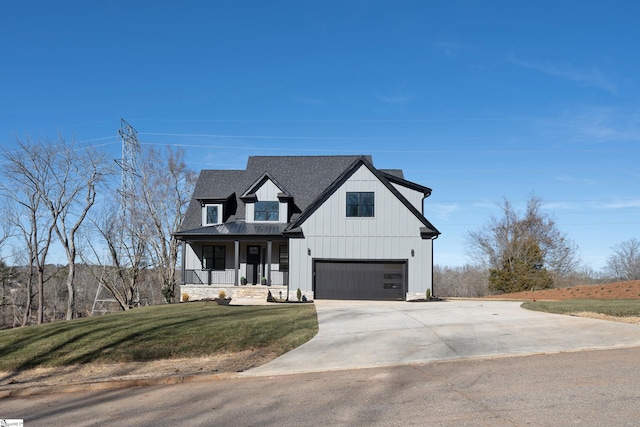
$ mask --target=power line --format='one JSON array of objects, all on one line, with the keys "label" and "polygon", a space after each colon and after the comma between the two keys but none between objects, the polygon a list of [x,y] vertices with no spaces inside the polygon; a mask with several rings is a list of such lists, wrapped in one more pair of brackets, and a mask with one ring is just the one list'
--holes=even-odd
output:
[{"label": "power line", "polygon": [[[400,119],[370,118],[354,119],[246,119],[170,119],[136,118],[131,120],[138,121],[188,123],[289,123],[300,124],[309,123],[313,124],[318,123],[415,123],[430,123],[463,121],[467,122],[504,121],[545,120],[560,118],[564,120],[575,119],[586,119],[601,118],[603,113],[597,112],[596,113],[574,114],[540,115],[504,116],[472,117],[455,117]],[[607,112],[606,118],[638,118],[640,114],[634,113],[615,113]]]},{"label": "power line", "polygon": [[[424,140],[425,138],[421,136],[407,137],[379,137],[375,136],[371,137],[367,136],[363,137],[353,136],[295,136],[273,135],[242,135],[220,134],[203,134],[181,133],[163,133],[141,132],[140,135],[157,136],[184,137],[212,138],[217,139],[268,139],[291,140],[336,140],[340,141],[347,140],[362,140],[366,141],[373,140],[393,141],[400,140]],[[518,137],[508,136],[492,136],[482,137],[474,136],[472,137],[459,137],[459,139],[480,140],[513,139]]]},{"label": "power line", "polygon": [[[576,149],[522,150],[506,150],[502,149],[484,150],[418,150],[414,149],[408,150],[375,150],[367,149],[366,151],[370,153],[395,153],[418,154],[486,154],[517,153],[525,154],[540,153],[550,154],[565,153],[573,154],[578,153],[607,153],[630,152],[640,152],[640,148],[620,149],[609,149]],[[146,145],[160,145],[190,148],[224,149],[243,150],[279,151],[306,152],[331,152],[350,153],[363,151],[360,149],[324,149],[300,147],[271,147],[237,146],[173,143],[165,143],[149,141],[139,143]],[[347,142],[350,139],[358,139],[351,137],[289,137],[267,136],[218,135],[176,134],[160,134],[140,133],[140,135],[156,135],[188,137],[208,137],[216,139],[222,139],[227,138],[232,139],[236,138],[240,139],[244,138],[251,139],[301,139],[316,140],[328,139]],[[370,137],[372,138],[364,137],[360,140],[373,140],[382,138]],[[389,140],[398,140],[398,138],[389,138]]]}]

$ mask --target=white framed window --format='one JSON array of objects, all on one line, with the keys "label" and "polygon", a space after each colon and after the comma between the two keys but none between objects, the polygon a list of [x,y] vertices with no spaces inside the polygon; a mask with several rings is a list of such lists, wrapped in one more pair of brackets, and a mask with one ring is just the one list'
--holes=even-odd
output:
[{"label": "white framed window", "polygon": [[257,201],[254,205],[254,221],[258,222],[267,221],[272,221],[277,222],[279,219],[279,201]]},{"label": "white framed window", "polygon": [[203,206],[202,217],[202,225],[217,225],[222,223],[222,213],[223,215],[222,208],[222,204],[206,204]]}]

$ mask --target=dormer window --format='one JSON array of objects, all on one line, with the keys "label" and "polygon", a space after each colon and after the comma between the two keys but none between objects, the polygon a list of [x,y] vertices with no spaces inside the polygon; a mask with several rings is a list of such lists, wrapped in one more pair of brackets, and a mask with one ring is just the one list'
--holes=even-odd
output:
[{"label": "dormer window", "polygon": [[222,223],[222,204],[205,204],[203,207],[203,225],[217,225]]},{"label": "dormer window", "polygon": [[254,221],[272,221],[276,222],[279,221],[279,202],[275,201],[256,201],[254,207]]}]

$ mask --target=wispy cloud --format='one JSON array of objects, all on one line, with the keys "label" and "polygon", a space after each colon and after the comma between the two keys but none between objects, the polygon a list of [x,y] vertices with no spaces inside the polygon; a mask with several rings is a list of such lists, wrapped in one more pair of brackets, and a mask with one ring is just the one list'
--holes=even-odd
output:
[{"label": "wispy cloud", "polygon": [[619,209],[636,208],[640,208],[640,199],[622,199],[603,204],[600,208],[607,209]]},{"label": "wispy cloud", "polygon": [[592,179],[582,178],[578,178],[573,176],[567,175],[558,175],[554,177],[555,180],[564,183],[578,184],[587,185],[592,185],[596,184],[596,181]]},{"label": "wispy cloud", "polygon": [[541,72],[545,74],[576,82],[586,86],[595,87],[605,90],[613,94],[617,94],[617,85],[609,79],[598,67],[594,66],[581,68],[577,67],[570,63],[560,63],[537,61],[522,60],[513,56],[509,56],[509,62],[519,66]]},{"label": "wispy cloud", "polygon": [[636,113],[628,113],[599,109],[588,116],[579,121],[580,125],[580,132],[589,139],[598,141],[629,140],[640,140],[640,114]]},{"label": "wispy cloud", "polygon": [[634,141],[640,141],[640,111],[634,110],[627,110],[609,107],[587,106],[573,106],[570,110],[560,113],[556,117],[539,120],[540,129],[546,134],[555,138],[561,138],[568,141],[592,143],[613,142],[626,143]]},{"label": "wispy cloud", "polygon": [[376,96],[378,100],[384,103],[396,105],[402,105],[410,102],[414,100],[415,96],[411,95],[411,91],[407,90],[408,83],[406,79],[393,83],[392,87],[385,91],[387,93],[377,92]]},{"label": "wispy cloud", "polygon": [[293,99],[295,102],[305,104],[314,104],[314,105],[323,103],[323,100],[321,99],[309,97],[299,96],[294,96]]},{"label": "wispy cloud", "polygon": [[431,215],[432,214],[439,219],[443,220],[447,220],[452,215],[460,210],[460,205],[454,203],[450,204],[435,204],[431,206],[429,210]]},{"label": "wispy cloud", "polygon": [[431,43],[433,50],[437,52],[442,54],[448,58],[458,57],[461,53],[463,49],[463,45],[461,43],[448,39],[442,38],[438,40]]},{"label": "wispy cloud", "polygon": [[546,210],[563,210],[574,209],[577,207],[575,203],[565,202],[544,202],[541,207]]},{"label": "wispy cloud", "polygon": [[400,95],[401,96],[387,96],[378,94],[377,97],[379,100],[385,103],[392,104],[404,104],[413,100],[415,98],[412,96],[407,96],[409,95],[404,96]]},{"label": "wispy cloud", "polygon": [[487,209],[485,208],[491,209],[495,209],[498,205],[500,205],[495,202],[485,201],[487,202],[476,202],[472,203],[472,207],[476,208]]}]

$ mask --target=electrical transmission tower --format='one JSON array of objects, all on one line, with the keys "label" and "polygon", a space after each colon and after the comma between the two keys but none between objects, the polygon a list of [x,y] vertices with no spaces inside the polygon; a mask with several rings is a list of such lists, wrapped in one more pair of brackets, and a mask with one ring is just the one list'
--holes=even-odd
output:
[{"label": "electrical transmission tower", "polygon": [[[123,224],[127,224],[131,220],[130,215],[130,209],[133,205],[135,196],[136,184],[137,179],[140,175],[139,170],[138,158],[140,151],[140,144],[137,138],[139,133],[125,120],[121,118],[121,127],[118,131],[118,136],[122,143],[122,158],[115,160],[121,169],[121,185],[119,192],[121,196],[119,209],[120,219]],[[101,277],[99,283],[91,313],[93,315],[97,313],[104,314],[115,310],[117,301],[111,296],[105,294],[106,289]],[[126,232],[123,228],[121,231],[122,235],[119,241],[122,249],[127,239]]]},{"label": "electrical transmission tower", "polygon": [[138,169],[138,156],[140,152],[140,144],[137,139],[138,133],[126,120],[121,119],[121,127],[118,132],[120,140],[122,141],[122,159],[116,161],[121,168],[122,172],[121,180],[121,187],[120,191],[122,196],[122,203],[121,210],[125,211],[127,206],[132,200],[134,194],[136,177],[139,176]]}]

